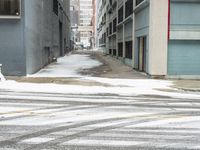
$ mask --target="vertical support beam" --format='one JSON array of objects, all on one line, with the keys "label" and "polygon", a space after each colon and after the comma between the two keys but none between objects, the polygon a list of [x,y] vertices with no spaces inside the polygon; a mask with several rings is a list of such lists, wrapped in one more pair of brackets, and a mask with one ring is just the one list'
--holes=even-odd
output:
[{"label": "vertical support beam", "polygon": [[[126,56],[126,51],[125,38],[125,26],[123,22],[123,56],[125,60]],[[123,0],[123,21],[125,17],[125,0]]]},{"label": "vertical support beam", "polygon": [[[133,20],[131,21],[133,21],[132,25],[133,23],[132,28],[133,28],[132,31],[132,67],[135,68],[135,49],[136,51],[135,46],[136,43],[135,38],[135,14],[133,11]],[[133,0],[133,10],[135,7],[135,3],[136,5],[135,1],[136,0]]]},{"label": "vertical support beam", "polygon": [[168,41],[170,38],[170,29],[171,19],[170,21],[171,17],[171,5],[170,0],[168,0]]},{"label": "vertical support beam", "polygon": [[149,36],[149,74],[153,76],[163,76],[167,75],[167,65],[168,37],[168,1],[166,0],[151,0],[150,3],[150,11],[149,15],[150,19]]},{"label": "vertical support beam", "polygon": [[[118,40],[119,32],[118,31],[118,27],[116,27],[116,45],[117,43],[116,48],[117,53],[116,54],[118,59],[119,53]],[[119,5],[119,3],[117,0],[116,13],[116,26],[118,23],[118,11],[119,7],[118,9]]]}]

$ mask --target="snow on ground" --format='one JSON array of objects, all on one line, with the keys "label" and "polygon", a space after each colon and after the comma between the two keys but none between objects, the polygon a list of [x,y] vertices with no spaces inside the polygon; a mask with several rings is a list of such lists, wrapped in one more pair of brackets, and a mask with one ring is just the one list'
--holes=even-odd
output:
[{"label": "snow on ground", "polygon": [[33,75],[29,75],[29,77],[80,77],[79,71],[80,71],[83,69],[88,69],[100,66],[102,63],[96,60],[90,58],[90,56],[88,55],[72,54],[74,55],[68,55],[64,57],[58,59],[57,62],[53,63],[49,65],[43,69],[41,70],[37,73]]},{"label": "snow on ground", "polygon": [[5,77],[3,76],[1,72],[0,73],[0,82],[2,82],[6,81]]},{"label": "snow on ground", "polygon": [[[200,95],[196,94],[188,94],[172,92],[163,91],[164,90],[171,90],[170,85],[172,85],[173,84],[169,81],[155,80],[132,80],[114,79],[92,78],[90,79],[94,80],[95,79],[100,82],[102,80],[104,84],[105,80],[112,85],[113,84],[115,84],[112,86],[92,86],[70,85],[48,84],[42,84],[24,83],[20,83],[13,81],[7,81],[0,83],[0,89],[5,90],[19,91],[30,92],[36,92],[55,93],[76,94],[113,94],[129,96],[146,95],[154,95],[167,96],[177,98],[191,98],[200,99]],[[119,84],[121,85],[119,86],[114,86],[114,85]],[[159,89],[163,90],[161,92]],[[80,81],[81,83],[81,79],[79,79]]]},{"label": "snow on ground", "polygon": [[68,55],[62,58],[59,58],[57,62],[49,65],[37,73],[30,77],[77,77],[78,82],[97,82],[109,85],[110,86],[93,86],[71,85],[45,84],[21,83],[13,81],[6,81],[0,83],[0,90],[9,90],[16,91],[35,92],[55,93],[76,94],[111,94],[131,96],[144,95],[154,95],[167,96],[177,98],[191,98],[200,99],[200,95],[194,94],[188,94],[173,92],[166,92],[170,90],[175,90],[170,87],[174,84],[170,81],[164,80],[136,79],[138,80],[124,79],[116,79],[104,78],[88,77],[82,76],[78,73],[83,69],[88,69],[102,65],[99,61],[91,59],[89,55],[72,54],[74,55]]}]

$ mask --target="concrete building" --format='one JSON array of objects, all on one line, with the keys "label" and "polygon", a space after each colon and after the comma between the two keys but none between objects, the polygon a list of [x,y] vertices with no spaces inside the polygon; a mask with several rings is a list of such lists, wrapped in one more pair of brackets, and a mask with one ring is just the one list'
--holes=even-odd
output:
[{"label": "concrete building", "polygon": [[92,0],[93,14],[91,21],[91,24],[93,28],[92,30],[92,34],[90,39],[90,43],[92,44],[90,44],[92,49],[94,49],[96,46],[96,30],[97,24],[96,26],[97,21],[96,23],[96,16],[97,18],[96,14],[97,16],[96,9],[96,0]]},{"label": "concrete building", "polygon": [[121,60],[121,61],[137,70],[144,72],[151,76],[157,76],[171,78],[200,78],[200,20],[200,0],[124,0],[99,0],[97,4],[98,14],[98,30],[97,28],[98,36],[98,46],[106,53]]},{"label": "concrete building", "polygon": [[79,0],[71,0],[70,12],[71,18],[71,30],[72,28],[71,32],[72,30],[71,34],[72,32],[71,40],[73,44],[73,49],[75,45],[78,42],[80,42],[80,33],[78,31],[78,27],[80,24],[80,7],[79,3],[80,4]]},{"label": "concrete building", "polygon": [[79,1],[80,3],[80,24],[78,28],[78,30],[80,33],[80,42],[86,47],[91,47],[90,40],[92,36],[93,26],[92,28],[91,22],[93,15],[93,9],[92,0],[81,0]]},{"label": "concrete building", "polygon": [[4,75],[16,75],[20,76],[34,73],[52,61],[54,57],[63,56],[69,48],[70,46],[69,44],[70,36],[69,32],[70,28],[69,0],[5,0],[0,0],[0,60],[0,64],[3,64],[3,71],[2,69]]}]

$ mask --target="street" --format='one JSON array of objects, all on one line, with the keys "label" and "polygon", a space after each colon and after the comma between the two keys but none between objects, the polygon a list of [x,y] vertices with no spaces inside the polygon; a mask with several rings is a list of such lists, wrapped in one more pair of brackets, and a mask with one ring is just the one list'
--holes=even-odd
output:
[{"label": "street", "polygon": [[123,149],[153,149],[199,149],[200,129],[200,105],[199,101],[190,99],[178,99],[162,97],[142,96],[135,97],[108,95],[76,95],[45,93],[29,93],[5,91],[1,91],[1,109],[0,147],[5,150],[22,149],[30,150],[34,149],[64,149],[71,150],[106,149],[110,150]]},{"label": "street", "polygon": [[[88,62],[98,60],[92,59],[84,54],[72,54],[74,59],[76,55],[80,59],[79,64],[85,64],[82,68],[84,71],[83,75],[68,70],[65,78],[57,78],[53,68],[49,67],[53,70],[52,73],[47,68],[34,76],[24,78],[16,79],[16,81],[7,81],[0,83],[0,150],[66,150],[133,150],[137,149],[152,150],[164,149],[168,150],[175,149],[183,150],[192,149],[200,149],[200,98],[199,94],[176,91],[176,90],[170,87],[171,82],[163,80],[157,80],[145,79],[141,74],[141,79],[118,79],[100,78],[87,76],[90,72],[85,72],[86,70],[95,69],[100,63],[95,66],[87,67]],[[50,81],[45,83],[36,83],[37,80],[41,81],[42,77],[45,78],[47,72]],[[66,62],[62,64],[57,63],[62,66],[67,66]],[[121,74],[124,78],[130,75]],[[53,64],[56,70],[57,64]],[[106,74],[111,76],[111,72]],[[69,60],[72,56],[68,56]]]}]

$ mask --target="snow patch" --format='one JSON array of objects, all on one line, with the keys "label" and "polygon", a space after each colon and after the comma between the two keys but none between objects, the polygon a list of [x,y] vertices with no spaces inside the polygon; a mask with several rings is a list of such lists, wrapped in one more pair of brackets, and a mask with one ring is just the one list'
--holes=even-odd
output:
[{"label": "snow patch", "polygon": [[90,55],[85,55],[76,54],[72,55],[67,55],[64,57],[58,59],[57,62],[51,64],[46,67],[38,72],[38,73],[31,75],[27,75],[30,77],[80,77],[82,76],[78,73],[82,70],[85,69],[90,69],[102,65],[102,63],[96,60],[90,58]]},{"label": "snow patch", "polygon": [[83,139],[79,139],[77,140],[72,140],[64,143],[61,145],[72,145],[76,146],[74,145],[79,146],[107,146],[118,147],[122,146],[125,147],[134,146],[146,143],[147,142],[143,142],[139,141],[138,142],[134,141],[119,141],[115,140],[117,141],[113,140],[93,140]]},{"label": "snow patch", "polygon": [[38,144],[47,142],[53,140],[53,138],[42,138],[36,137],[38,138],[27,139],[20,142],[21,143],[25,143],[34,144]]},{"label": "snow patch", "polygon": [[[1,82],[0,85],[0,89],[15,91],[30,92],[54,93],[73,94],[81,94],[85,95],[92,94],[111,94],[127,96],[149,95],[154,95],[170,97],[177,98],[187,98],[200,99],[200,95],[198,94],[192,94],[173,92],[168,92],[167,90],[173,89],[169,87],[173,84],[172,83],[171,81],[159,80],[148,80],[150,79],[142,80],[128,80],[118,79],[90,78],[86,78],[89,80],[94,80],[103,83],[107,83],[113,85],[108,87],[102,86],[92,86],[72,85],[68,85],[50,84],[46,84],[24,83],[20,83],[13,81],[9,81]],[[80,82],[83,80],[79,78]]]}]

